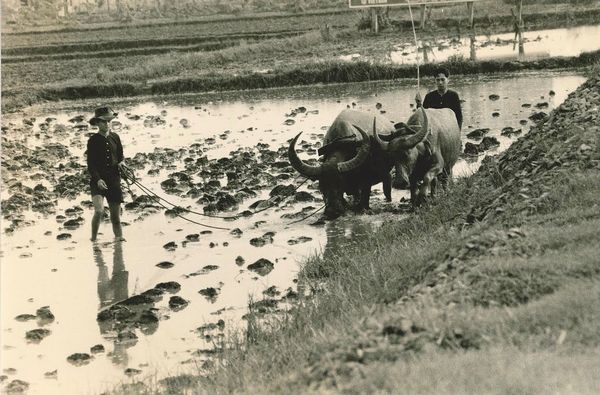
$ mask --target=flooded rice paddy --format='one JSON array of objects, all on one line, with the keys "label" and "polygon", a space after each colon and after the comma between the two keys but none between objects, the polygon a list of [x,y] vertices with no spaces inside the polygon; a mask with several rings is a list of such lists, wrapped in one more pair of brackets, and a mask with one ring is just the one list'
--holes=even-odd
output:
[{"label": "flooded rice paddy", "polygon": [[[262,310],[285,308],[303,291],[296,282],[302,261],[317,252],[332,253],[385,220],[401,219],[398,208],[407,192],[393,190],[393,203],[385,203],[379,185],[371,199],[373,213],[357,216],[350,215],[328,223],[317,221],[318,215],[293,223],[323,205],[313,183],[302,184],[294,198],[276,200],[279,190],[302,181],[286,163],[287,141],[303,130],[302,158],[316,158],[315,150],[330,123],[340,111],[348,107],[382,113],[394,122],[406,120],[411,113],[415,87],[390,82],[205,95],[115,102],[111,106],[120,114],[113,127],[121,136],[129,162],[142,184],[172,203],[201,213],[212,204],[223,209],[212,214],[226,216],[247,212],[236,219],[209,218],[189,213],[181,214],[212,229],[171,215],[152,201],[127,196],[122,218],[127,242],[113,243],[110,222],[104,221],[98,243],[89,242],[92,211],[82,178],[85,170],[84,149],[90,129],[84,129],[97,102],[79,103],[79,108],[57,105],[3,118],[2,202],[21,190],[51,191],[58,183],[68,185],[44,206],[5,214],[2,223],[1,301],[2,387],[22,379],[34,394],[99,393],[119,385],[142,381],[156,388],[165,376],[204,371],[224,335],[244,328],[249,300],[264,301]],[[585,79],[575,73],[545,73],[539,74],[453,79],[451,84],[462,95],[464,118],[463,145],[482,141],[465,137],[476,129],[499,142],[493,148],[461,160],[454,170],[457,177],[475,172],[483,154],[497,154],[533,124],[529,116],[552,110]],[[276,207],[264,209],[269,195],[275,196]],[[53,151],[45,157],[34,153],[49,146]],[[18,149],[36,160],[19,158]],[[134,186],[131,191],[140,197],[143,193]]]},{"label": "flooded rice paddy", "polygon": [[409,44],[397,46],[390,54],[390,59],[393,63],[402,64],[413,64],[418,62],[442,62],[456,56],[472,60],[504,60],[509,59],[528,60],[561,56],[575,56],[600,49],[600,40],[592,38],[600,36],[600,25],[592,25],[567,28],[523,31],[521,45],[518,45],[518,40],[514,33],[465,36],[458,38],[424,41],[420,41],[418,53],[415,46]]}]

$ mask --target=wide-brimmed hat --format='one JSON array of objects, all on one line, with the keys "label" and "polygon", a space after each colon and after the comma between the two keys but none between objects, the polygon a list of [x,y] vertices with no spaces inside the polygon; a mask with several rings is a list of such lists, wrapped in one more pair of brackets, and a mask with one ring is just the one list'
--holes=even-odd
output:
[{"label": "wide-brimmed hat", "polygon": [[110,121],[118,116],[118,113],[111,111],[113,110],[109,107],[100,107],[95,110],[95,114],[93,118],[90,119],[89,122],[92,125],[96,125],[98,121],[99,120]]}]

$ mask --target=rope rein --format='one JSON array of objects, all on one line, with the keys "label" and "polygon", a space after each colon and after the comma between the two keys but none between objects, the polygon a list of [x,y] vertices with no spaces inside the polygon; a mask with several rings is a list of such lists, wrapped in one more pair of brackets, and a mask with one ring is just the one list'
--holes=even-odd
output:
[{"label": "rope rein", "polygon": [[[136,185],[141,190],[143,194],[152,198],[162,207],[167,210],[172,209],[178,209],[188,213],[211,218],[230,219],[238,219],[242,214],[230,216],[222,216],[203,213],[185,208],[175,204],[158,195],[148,187],[139,182],[132,169],[126,166],[122,166],[121,171],[122,175],[130,194],[134,197],[135,196],[130,187],[132,185]],[[230,230],[230,228],[226,228],[203,224],[185,217],[174,211],[174,215],[192,223],[209,228],[225,230]],[[259,213],[276,206],[292,196],[292,193],[279,202],[273,202],[269,200],[269,204],[261,209],[252,212],[252,215]],[[307,182],[309,178],[305,178],[300,184],[295,187],[293,192],[295,192]],[[173,207],[170,208],[165,206],[162,202],[163,202]]]},{"label": "rope rein", "polygon": [[325,208],[325,205],[324,205],[319,208],[311,213],[303,217],[292,222],[288,223],[288,225],[290,225],[303,221],[308,218],[314,215],[318,212]]}]

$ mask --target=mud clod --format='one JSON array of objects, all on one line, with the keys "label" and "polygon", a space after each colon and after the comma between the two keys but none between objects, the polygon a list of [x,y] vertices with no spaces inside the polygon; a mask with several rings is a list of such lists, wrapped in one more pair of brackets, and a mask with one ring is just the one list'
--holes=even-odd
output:
[{"label": "mud clod", "polygon": [[164,245],[163,244],[163,248],[169,251],[174,251],[177,247],[177,243],[176,243],[173,241],[172,241],[168,243]]},{"label": "mud clod", "polygon": [[54,321],[55,317],[51,311],[50,312],[49,306],[45,306],[40,308],[36,310],[36,316],[40,324],[41,325],[45,325],[50,323]]},{"label": "mud clod", "polygon": [[248,264],[248,269],[255,272],[260,275],[264,276],[270,273],[274,268],[274,264],[270,261],[264,258],[260,258],[260,259],[253,263],[249,265]]},{"label": "mud clod", "polygon": [[188,305],[189,301],[186,300],[181,297],[177,296],[172,296],[169,300],[169,307],[173,310],[178,311],[184,308]]},{"label": "mud clod", "polygon": [[165,282],[157,284],[154,288],[156,289],[165,291],[171,293],[177,293],[181,289],[181,285],[176,282],[172,281],[170,282]]},{"label": "mud clod", "polygon": [[96,345],[95,345],[90,348],[90,352],[93,354],[101,353],[105,352],[105,348],[102,344],[98,344]]},{"label": "mud clod", "polygon": [[29,386],[29,383],[21,380],[16,379],[12,381],[7,385],[5,389],[7,393],[24,393],[28,390]]},{"label": "mud clod", "polygon": [[67,357],[67,361],[73,365],[77,366],[81,366],[89,364],[93,358],[90,354],[84,353],[74,353]]},{"label": "mud clod", "polygon": [[38,329],[34,329],[29,331],[27,331],[25,336],[28,341],[28,342],[37,343],[42,342],[40,341],[51,334],[51,331],[47,329],[39,328]]},{"label": "mud clod", "polygon": [[210,301],[215,301],[219,293],[220,293],[220,289],[212,287],[208,287],[200,290],[199,293],[204,296]]},{"label": "mud clod", "polygon": [[17,316],[16,315],[15,320],[22,322],[23,322],[36,319],[37,318],[35,315],[29,314],[21,314]]},{"label": "mud clod", "polygon": [[157,264],[155,265],[158,267],[162,269],[168,269],[174,267],[174,264],[172,262],[164,261]]}]

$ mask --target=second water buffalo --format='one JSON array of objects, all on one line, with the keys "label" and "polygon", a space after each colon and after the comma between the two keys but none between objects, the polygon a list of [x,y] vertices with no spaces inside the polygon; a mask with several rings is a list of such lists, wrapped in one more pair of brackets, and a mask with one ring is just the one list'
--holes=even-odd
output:
[{"label": "second water buffalo", "polygon": [[389,120],[382,116],[355,110],[344,110],[337,116],[324,137],[323,145],[319,150],[319,154],[323,156],[321,164],[315,165],[308,164],[298,157],[295,147],[300,133],[291,141],[288,151],[290,163],[301,174],[311,179],[319,181],[319,187],[325,203],[324,217],[331,219],[338,217],[346,211],[348,206],[343,193],[353,196],[359,210],[368,209],[371,186],[383,181],[383,189],[386,200],[391,201],[391,182],[390,171],[396,161],[397,153],[389,151],[387,147],[392,147],[398,152],[403,149],[410,149],[424,139],[427,127],[417,130],[407,127],[408,134],[394,138],[392,146],[383,140],[394,137],[396,130]]},{"label": "second water buffalo", "polygon": [[388,142],[379,139],[379,143],[388,153],[396,158],[396,176],[395,183],[402,188],[409,187],[411,192],[411,201],[414,206],[419,206],[425,201],[428,191],[434,196],[438,177],[444,187],[452,176],[452,169],[458,159],[461,149],[460,129],[454,113],[451,109],[424,109],[420,108],[410,117],[405,128],[409,134],[413,133],[414,125],[423,125],[427,130],[420,140],[413,147],[405,145],[401,136]]}]

